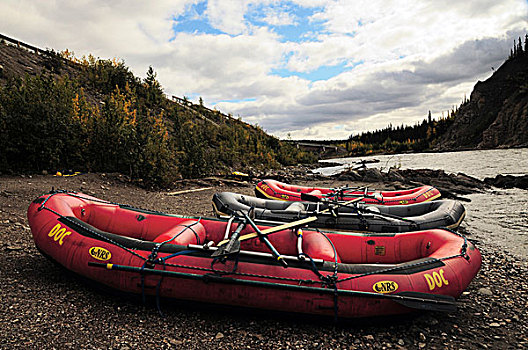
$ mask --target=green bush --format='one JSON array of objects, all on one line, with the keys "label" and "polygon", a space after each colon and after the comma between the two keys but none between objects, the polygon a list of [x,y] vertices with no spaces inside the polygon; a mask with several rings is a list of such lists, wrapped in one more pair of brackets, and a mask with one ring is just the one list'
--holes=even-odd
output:
[{"label": "green bush", "polygon": [[[190,104],[185,107],[167,100],[152,68],[147,73],[147,77],[143,82],[134,76],[122,62],[95,59],[91,56],[81,61],[81,73],[78,79],[62,78],[55,79],[47,74],[9,80],[0,90],[0,172],[38,172],[45,170],[53,172],[64,169],[72,169],[83,171],[121,172],[148,184],[165,185],[181,177],[201,177],[220,171],[224,172],[234,168],[242,170],[247,167],[265,168],[316,161],[315,155],[303,152],[288,144],[268,135],[261,129],[227,117],[216,111],[212,111],[204,107]],[[46,62],[50,71],[56,72],[62,65],[63,59],[52,50]]]}]

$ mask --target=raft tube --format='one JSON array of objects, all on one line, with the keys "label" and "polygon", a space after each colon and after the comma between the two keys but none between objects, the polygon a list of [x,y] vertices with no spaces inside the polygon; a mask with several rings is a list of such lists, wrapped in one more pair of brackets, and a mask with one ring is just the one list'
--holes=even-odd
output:
[{"label": "raft tube", "polygon": [[401,232],[414,231],[444,227],[451,229],[457,229],[465,216],[465,208],[460,202],[452,200],[443,200],[405,205],[396,205],[390,206],[363,204],[345,206],[329,202],[302,202],[269,200],[228,192],[213,194],[213,208],[217,216],[229,216],[241,211],[247,211],[253,207],[255,218],[262,220],[288,222],[312,216],[317,216],[317,220],[310,223],[309,227],[327,228],[360,232]]},{"label": "raft tube", "polygon": [[[261,239],[241,240],[241,252],[224,260],[212,258],[218,243],[235,231],[241,223],[238,219],[226,220],[171,215],[108,202],[80,193],[55,192],[38,198],[28,208],[28,217],[35,244],[42,254],[67,269],[97,284],[126,293],[150,295],[161,298],[187,300],[262,309],[344,317],[362,317],[404,313],[414,310],[452,310],[454,298],[462,293],[480,268],[481,257],[477,248],[458,233],[439,229],[406,233],[368,234],[287,229],[268,235],[269,240],[282,254],[281,258],[289,263],[287,268],[282,267]],[[255,231],[250,224],[241,231],[242,237]],[[259,225],[261,231],[271,227]]]},{"label": "raft tube", "polygon": [[[268,179],[258,182],[255,188],[255,193],[257,197],[271,199],[289,201],[302,201],[301,196],[302,193],[314,196],[320,198],[328,198],[333,200],[348,201],[365,195],[363,190],[340,188],[307,187],[288,184],[274,180]],[[406,190],[384,191],[367,191],[366,196],[360,200],[362,202],[371,204],[388,205],[403,205],[431,201],[440,197],[441,195],[440,191],[433,186],[423,186]]]}]

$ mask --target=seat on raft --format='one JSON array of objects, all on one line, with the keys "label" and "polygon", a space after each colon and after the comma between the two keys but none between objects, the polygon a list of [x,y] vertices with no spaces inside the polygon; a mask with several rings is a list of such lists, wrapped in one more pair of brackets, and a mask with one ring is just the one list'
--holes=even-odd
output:
[{"label": "seat on raft", "polygon": [[303,234],[303,244],[302,246],[303,252],[312,258],[316,259],[320,259],[332,262],[336,261],[336,257],[334,254],[334,250],[337,257],[337,262],[340,263],[342,262],[340,257],[338,253],[334,249],[331,242],[327,239],[320,233],[311,231]]},{"label": "seat on raft", "polygon": [[292,202],[289,206],[284,209],[286,211],[299,212],[307,210],[303,202]]},{"label": "seat on raft", "polygon": [[321,196],[322,194],[323,193],[319,190],[313,190],[309,192],[306,193],[310,195]]},{"label": "seat on raft", "polygon": [[170,244],[182,245],[195,244],[204,244],[206,240],[206,231],[204,226],[197,220],[186,220],[175,226],[163,233],[156,237],[153,241],[159,243],[166,242]]},{"label": "seat on raft", "polygon": [[[190,244],[203,244],[207,242],[207,233],[204,226],[197,220],[186,220],[168,230],[156,237],[153,241],[157,243],[162,243],[180,245],[186,246]],[[331,262],[335,261],[334,249],[331,244],[321,233],[315,232],[307,232],[303,237],[303,243],[302,248],[304,253],[314,259],[320,259]],[[286,241],[290,244],[284,245],[276,246],[282,254],[294,256],[298,254],[296,246],[297,238],[291,231],[287,231],[279,233],[275,233],[277,240]],[[242,242],[242,249],[265,252],[270,252],[268,248],[263,244],[250,244],[247,242]],[[269,236],[271,243],[275,240],[273,235]],[[341,262],[340,256],[336,253],[338,262]],[[303,203],[294,203],[301,205]]]}]

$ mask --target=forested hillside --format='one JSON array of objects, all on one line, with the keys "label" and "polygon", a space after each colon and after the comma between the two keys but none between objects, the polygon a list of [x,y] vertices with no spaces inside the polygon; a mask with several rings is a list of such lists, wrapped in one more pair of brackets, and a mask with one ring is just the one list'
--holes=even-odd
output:
[{"label": "forested hillside", "polygon": [[410,126],[403,125],[395,127],[391,125],[383,129],[352,136],[345,142],[346,148],[352,155],[361,155],[384,152],[393,152],[398,153],[412,151],[417,152],[426,150],[433,146],[446,131],[453,122],[456,116],[457,110],[453,109],[437,119],[433,119],[430,111],[427,118],[420,123]]},{"label": "forested hillside", "polygon": [[423,121],[412,126],[400,126],[394,127],[390,125],[386,128],[353,136],[343,143],[350,155],[362,155],[371,153],[440,150],[456,150],[482,148],[511,147],[528,147],[528,34],[522,44],[521,38],[515,40],[510,55],[488,80],[481,82],[477,82],[469,99],[464,98],[460,106],[452,108],[440,116],[432,117],[430,113]]},{"label": "forested hillside", "polygon": [[435,146],[436,149],[442,150],[465,149],[470,148],[524,147],[528,146],[528,35],[525,35],[524,46],[519,38],[515,42],[508,59],[494,73],[490,78],[483,82],[478,81],[473,90],[469,101],[459,108],[452,126],[447,131]]},{"label": "forested hillside", "polygon": [[218,172],[280,166],[315,161],[315,155],[303,152],[267,134],[261,129],[199,104],[192,104],[184,98],[166,98],[153,70],[149,69],[144,79],[137,78],[122,61],[97,59],[91,56],[78,58],[68,51],[60,53],[51,50],[35,52],[2,40],[0,46],[0,173],[56,171],[60,169],[73,169],[79,171],[119,172],[149,184],[167,184],[181,177],[199,177]]}]

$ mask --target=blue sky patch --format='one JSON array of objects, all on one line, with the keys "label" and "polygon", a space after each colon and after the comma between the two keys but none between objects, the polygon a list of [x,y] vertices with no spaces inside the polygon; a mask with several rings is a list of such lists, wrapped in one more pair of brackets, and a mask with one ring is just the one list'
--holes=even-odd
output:
[{"label": "blue sky patch", "polygon": [[227,99],[216,101],[210,104],[213,106],[217,105],[217,104],[225,102],[226,103],[234,103],[247,102],[251,102],[256,101],[256,98],[246,98],[242,99]]},{"label": "blue sky patch", "polygon": [[301,72],[291,71],[285,68],[272,69],[271,74],[277,75],[281,77],[286,77],[297,76],[303,79],[309,80],[311,82],[323,80],[327,80],[338,75],[342,73],[350,70],[359,65],[363,63],[362,61],[352,63],[351,65],[348,61],[344,61],[339,64],[335,65],[325,65],[321,66],[314,70],[309,72]]},{"label": "blue sky patch", "polygon": [[[265,26],[280,36],[280,42],[297,42],[308,41],[312,39],[310,33],[319,33],[324,32],[324,23],[321,21],[316,21],[309,19],[312,15],[323,10],[323,7],[303,7],[290,2],[283,2],[278,4],[266,4],[250,5],[245,16],[246,21],[250,24],[256,26]],[[290,24],[271,24],[266,21],[266,15],[269,13],[279,13],[288,14],[292,21]]]},{"label": "blue sky patch", "polygon": [[281,77],[287,77],[296,76],[306,80],[313,81],[326,80],[342,73],[344,68],[345,64],[342,64],[334,66],[321,66],[315,70],[308,72],[301,72],[291,71],[287,69],[283,68],[279,69],[273,69],[271,73],[274,75],[277,75]]},{"label": "blue sky patch", "polygon": [[175,36],[170,40],[172,41],[178,33],[205,34],[215,34],[213,35],[225,34],[224,32],[213,27],[210,23],[208,18],[204,14],[207,7],[207,0],[196,4],[193,4],[187,7],[185,13],[173,17],[174,23],[172,27]]}]

